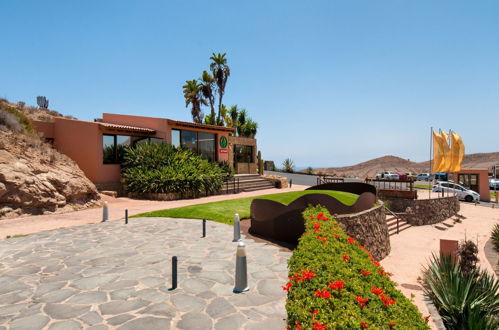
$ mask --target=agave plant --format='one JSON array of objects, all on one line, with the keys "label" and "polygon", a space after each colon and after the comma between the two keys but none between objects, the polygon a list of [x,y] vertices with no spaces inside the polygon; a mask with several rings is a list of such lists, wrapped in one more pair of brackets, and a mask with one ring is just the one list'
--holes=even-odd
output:
[{"label": "agave plant", "polygon": [[437,309],[447,329],[479,330],[490,329],[497,329],[499,326],[499,317],[496,315],[499,308],[499,283],[494,277],[489,275],[485,270],[474,269],[468,274],[462,272],[458,263],[450,256],[443,256],[440,258],[434,255],[430,261],[428,268],[424,269],[424,283],[423,288],[426,295],[431,298]]},{"label": "agave plant", "polygon": [[498,223],[494,226],[491,237],[492,238],[492,242],[497,252],[499,252],[499,223]]},{"label": "agave plant", "polygon": [[288,158],[284,160],[283,165],[283,171],[285,172],[292,173],[294,172],[294,168],[295,166],[293,160],[289,158]]}]

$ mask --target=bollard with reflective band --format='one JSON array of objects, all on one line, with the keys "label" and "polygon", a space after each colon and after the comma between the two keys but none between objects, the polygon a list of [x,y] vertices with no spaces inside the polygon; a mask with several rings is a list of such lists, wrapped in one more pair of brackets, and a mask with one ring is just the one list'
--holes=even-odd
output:
[{"label": "bollard with reflective band", "polygon": [[237,247],[236,258],[236,267],[235,282],[235,286],[233,290],[234,293],[241,293],[249,290],[248,284],[247,269],[247,262],[246,257],[245,246],[244,242],[239,242]]},{"label": "bollard with reflective band", "polygon": [[240,222],[239,215],[237,212],[234,216],[234,235],[233,242],[237,242],[241,240],[240,227]]},{"label": "bollard with reflective band", "polygon": [[108,205],[107,201],[104,202],[103,211],[103,215],[102,222],[106,222],[107,221],[109,216]]}]

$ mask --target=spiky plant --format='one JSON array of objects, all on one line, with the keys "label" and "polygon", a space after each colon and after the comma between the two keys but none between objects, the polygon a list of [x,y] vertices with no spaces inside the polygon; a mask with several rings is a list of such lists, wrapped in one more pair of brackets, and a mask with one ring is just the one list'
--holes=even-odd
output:
[{"label": "spiky plant", "polygon": [[294,168],[295,166],[293,160],[289,158],[288,158],[283,161],[283,171],[285,172],[292,173],[294,172]]},{"label": "spiky plant", "polygon": [[493,243],[495,250],[499,252],[499,223],[497,223],[494,227],[492,231],[492,236],[491,234],[492,242]]},{"label": "spiky plant", "polygon": [[423,289],[426,295],[431,298],[439,313],[447,329],[473,330],[496,329],[499,327],[499,317],[496,315],[499,308],[499,283],[494,277],[489,275],[485,270],[480,270],[474,269],[468,275],[462,272],[459,264],[450,256],[443,256],[440,258],[434,255],[430,261],[428,268],[423,270],[424,276],[424,282]]},{"label": "spiky plant", "polygon": [[458,253],[459,257],[459,263],[461,271],[465,274],[471,274],[476,268],[476,264],[479,260],[477,256],[478,252],[478,249],[475,243],[469,240],[466,240],[460,244]]}]

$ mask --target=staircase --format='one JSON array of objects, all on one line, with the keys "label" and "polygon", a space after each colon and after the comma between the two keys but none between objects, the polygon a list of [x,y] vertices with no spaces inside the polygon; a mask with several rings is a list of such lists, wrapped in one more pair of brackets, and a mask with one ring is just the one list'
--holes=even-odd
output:
[{"label": "staircase", "polygon": [[274,184],[270,181],[255,174],[239,174],[234,176],[234,179],[228,182],[224,183],[223,188],[223,193],[231,193],[246,192],[267,189],[275,188]]},{"label": "staircase", "polygon": [[411,225],[407,222],[401,218],[402,213],[396,213],[391,211],[387,208],[385,206],[385,211],[387,212],[386,217],[386,219],[388,227],[389,236],[391,236],[399,233],[402,231],[407,229],[411,227]]}]

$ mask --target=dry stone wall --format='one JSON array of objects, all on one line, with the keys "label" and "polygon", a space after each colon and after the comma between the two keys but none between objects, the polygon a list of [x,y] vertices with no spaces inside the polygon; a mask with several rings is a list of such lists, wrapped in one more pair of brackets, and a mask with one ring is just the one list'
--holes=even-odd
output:
[{"label": "dry stone wall", "polygon": [[353,237],[361,243],[376,259],[380,260],[386,257],[391,251],[389,234],[386,220],[386,216],[382,205],[380,205],[359,213],[347,215],[339,215],[335,217],[347,234]]},{"label": "dry stone wall", "polygon": [[384,199],[387,203],[390,210],[394,212],[404,212],[401,217],[410,224],[414,226],[428,225],[441,222],[457,214],[460,209],[460,204],[458,199],[455,195],[450,197],[446,197],[430,199],[411,200],[407,199],[387,198]]}]

